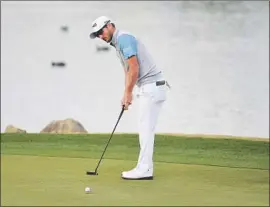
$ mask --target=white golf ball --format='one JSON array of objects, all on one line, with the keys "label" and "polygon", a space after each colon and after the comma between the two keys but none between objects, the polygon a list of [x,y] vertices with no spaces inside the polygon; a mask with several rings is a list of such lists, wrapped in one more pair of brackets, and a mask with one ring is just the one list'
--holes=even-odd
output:
[{"label": "white golf ball", "polygon": [[86,193],[90,193],[91,191],[90,187],[86,187],[85,190]]}]

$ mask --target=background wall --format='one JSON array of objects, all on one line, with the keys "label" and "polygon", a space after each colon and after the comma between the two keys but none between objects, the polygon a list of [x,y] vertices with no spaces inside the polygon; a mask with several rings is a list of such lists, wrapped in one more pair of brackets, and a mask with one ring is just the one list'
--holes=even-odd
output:
[{"label": "background wall", "polygon": [[[113,48],[107,52],[96,52],[96,45],[101,43],[97,40],[89,40],[90,24],[97,16],[104,15],[111,17],[119,28],[132,32],[143,40],[159,65],[163,70],[172,87],[168,101],[164,107],[157,128],[157,132],[180,133],[196,133],[246,136],[269,137],[269,2],[250,1],[226,2],[222,1],[200,2],[191,1],[167,2],[107,2],[103,1],[97,2],[1,2],[1,133],[9,123],[32,132],[38,132],[52,120],[63,119],[71,117],[81,122],[89,132],[111,132],[121,109],[120,102],[124,88],[124,74]],[[124,115],[117,129],[118,132],[136,132],[136,99],[133,105]],[[56,69],[51,67],[51,61],[66,61],[68,67]],[[61,25],[67,25],[70,29],[66,33],[60,30]]]}]

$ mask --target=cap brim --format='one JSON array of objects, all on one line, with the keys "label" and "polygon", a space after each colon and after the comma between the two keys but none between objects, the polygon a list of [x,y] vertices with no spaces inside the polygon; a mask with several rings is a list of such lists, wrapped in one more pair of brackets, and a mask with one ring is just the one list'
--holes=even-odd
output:
[{"label": "cap brim", "polygon": [[93,32],[89,35],[91,39],[95,39],[97,37],[95,32]]}]

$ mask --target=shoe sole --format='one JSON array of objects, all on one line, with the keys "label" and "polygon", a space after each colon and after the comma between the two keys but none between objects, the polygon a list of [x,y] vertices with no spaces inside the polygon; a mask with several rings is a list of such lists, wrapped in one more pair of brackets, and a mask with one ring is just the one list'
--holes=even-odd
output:
[{"label": "shoe sole", "polygon": [[127,180],[152,180],[155,178],[152,176],[150,176],[148,177],[134,178],[130,178],[122,177],[122,179]]}]

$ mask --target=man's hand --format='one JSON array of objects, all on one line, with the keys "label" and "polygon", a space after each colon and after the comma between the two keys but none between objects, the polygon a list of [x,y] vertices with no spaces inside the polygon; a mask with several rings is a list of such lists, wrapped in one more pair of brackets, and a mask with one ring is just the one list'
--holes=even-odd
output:
[{"label": "man's hand", "polygon": [[128,92],[126,92],[125,91],[124,96],[122,100],[122,106],[124,106],[124,109],[127,110],[128,110],[128,106],[132,104],[132,93]]}]

